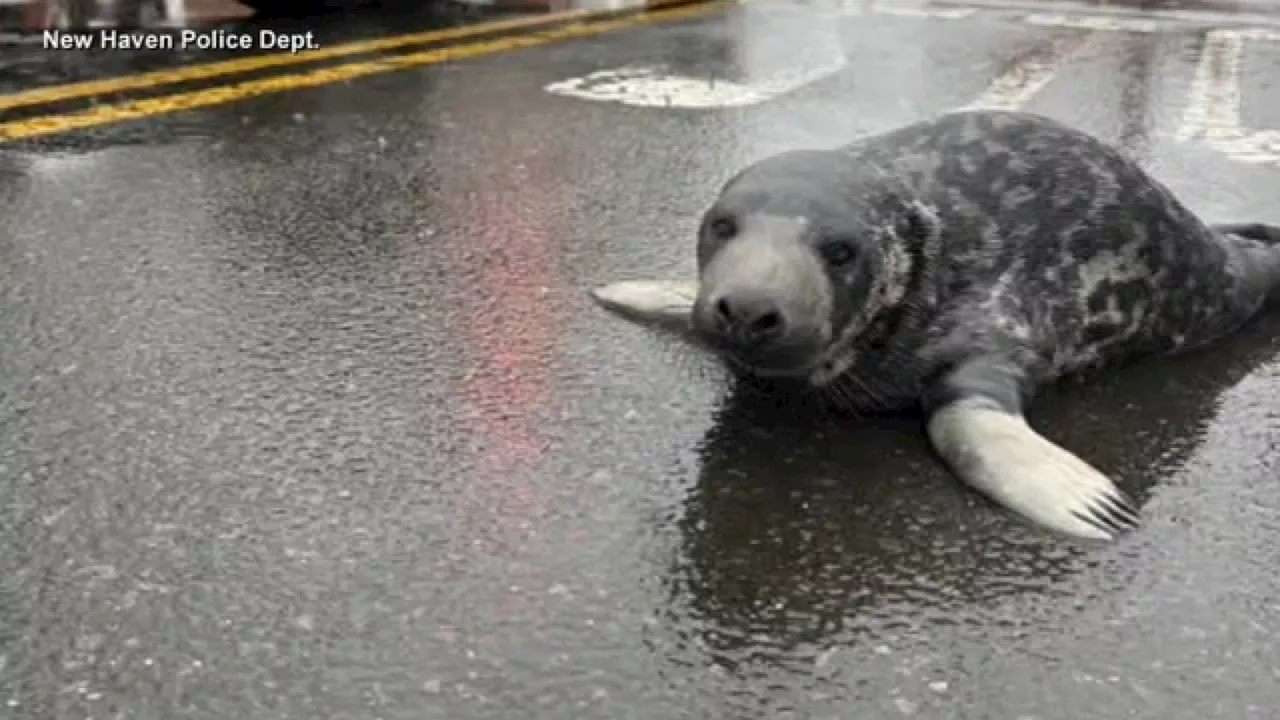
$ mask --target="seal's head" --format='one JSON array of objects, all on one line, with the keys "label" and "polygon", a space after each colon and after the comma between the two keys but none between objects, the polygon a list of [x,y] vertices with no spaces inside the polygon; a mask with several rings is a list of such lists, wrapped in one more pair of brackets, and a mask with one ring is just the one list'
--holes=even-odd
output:
[{"label": "seal's head", "polygon": [[803,379],[814,385],[824,385],[845,371],[853,361],[854,343],[876,314],[901,298],[911,256],[903,235],[917,232],[924,216],[899,186],[860,167],[856,159],[839,151],[790,151],[756,162],[728,181],[702,219],[698,239],[699,292],[693,308],[693,327],[702,340],[740,369],[757,375]]}]

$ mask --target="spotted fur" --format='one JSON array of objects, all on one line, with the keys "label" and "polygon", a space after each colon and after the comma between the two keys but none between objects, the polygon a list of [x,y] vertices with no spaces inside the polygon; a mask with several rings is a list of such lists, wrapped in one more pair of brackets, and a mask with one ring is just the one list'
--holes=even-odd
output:
[{"label": "spotted fur", "polygon": [[[971,110],[908,126],[840,149],[859,177],[858,195],[876,204],[860,208],[866,227],[892,228],[905,200],[922,208],[939,229],[913,247],[891,232],[880,231],[892,259],[884,276],[892,280],[874,318],[828,351],[833,363],[844,370],[832,377],[815,376],[816,384],[839,381],[840,375],[852,375],[873,392],[857,398],[869,410],[919,403],[930,380],[957,357],[986,350],[1014,354],[1025,371],[1024,393],[1065,375],[1136,357],[1179,352],[1211,344],[1246,323],[1280,285],[1280,230],[1261,224],[1209,226],[1134,161],[1096,138],[1049,119],[1024,113]],[[781,163],[775,156],[744,172],[767,177]]]},{"label": "spotted fur", "polygon": [[[930,441],[942,460],[966,483],[1041,526],[1082,538],[1110,539],[1138,525],[1138,510],[1131,499],[1082,459],[1039,435],[1024,419],[1025,407],[1038,388],[1060,377],[1138,357],[1176,353],[1206,346],[1238,329],[1280,293],[1280,228],[1262,224],[1207,225],[1129,157],[1085,133],[1039,115],[1001,111],[966,111],[920,122],[833,150],[801,150],[777,154],[749,166],[725,184],[699,228],[697,289],[658,282],[616,283],[594,292],[603,305],[638,316],[678,318],[694,339],[731,360],[727,365],[754,380],[767,375],[767,391],[826,391],[851,411],[923,409]],[[738,322],[717,309],[724,297],[747,298],[776,319],[767,344],[724,331]],[[841,247],[840,261],[830,260],[830,247]]]}]

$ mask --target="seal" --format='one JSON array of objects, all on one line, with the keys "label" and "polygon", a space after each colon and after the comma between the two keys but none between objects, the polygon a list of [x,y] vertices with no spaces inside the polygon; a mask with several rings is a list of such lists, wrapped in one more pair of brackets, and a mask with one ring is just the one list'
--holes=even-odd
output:
[{"label": "seal", "polygon": [[1025,410],[1047,384],[1132,360],[1204,348],[1241,328],[1280,295],[1280,228],[1260,223],[1208,225],[1122,151],[1054,119],[1023,112],[975,110],[948,113],[831,149],[795,149],[760,159],[729,179],[701,218],[696,247],[697,280],[624,280],[594,288],[590,294],[601,306],[636,323],[674,330],[741,376],[774,379],[779,393],[799,388],[828,394],[852,412],[918,410],[932,449],[957,478],[1038,527],[1082,539],[1113,540],[1139,526],[1140,514],[1133,499],[1083,459],[1042,436],[1026,421]]}]

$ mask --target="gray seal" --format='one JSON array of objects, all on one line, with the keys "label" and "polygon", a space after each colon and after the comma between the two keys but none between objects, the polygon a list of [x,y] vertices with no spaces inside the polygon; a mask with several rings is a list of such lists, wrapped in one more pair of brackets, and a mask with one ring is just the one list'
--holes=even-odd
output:
[{"label": "gray seal", "polygon": [[833,149],[787,151],[759,160],[727,181],[702,219],[697,235],[697,280],[623,280],[592,289],[598,304],[634,322],[675,329],[739,374],[788,381],[773,385],[823,391],[856,413],[918,409],[934,451],[957,478],[1040,527],[1078,538],[1112,540],[1138,526],[1141,517],[1133,500],[1083,459],[1038,434],[1023,413],[1038,391],[1056,380],[1143,357],[1175,354],[1206,346],[1233,333],[1280,296],[1280,228],[1262,224],[1208,225],[1120,150],[1055,120],[1028,113],[978,110],[945,114]]}]

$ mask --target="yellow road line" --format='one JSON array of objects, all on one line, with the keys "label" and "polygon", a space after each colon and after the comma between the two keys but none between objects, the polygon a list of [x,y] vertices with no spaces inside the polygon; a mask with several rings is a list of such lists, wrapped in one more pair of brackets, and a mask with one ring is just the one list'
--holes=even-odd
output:
[{"label": "yellow road line", "polygon": [[313,87],[411,67],[465,59],[511,50],[532,47],[557,41],[590,36],[641,25],[695,17],[731,7],[734,0],[716,0],[704,4],[592,23],[583,23],[554,28],[532,35],[519,35],[463,45],[432,49],[368,61],[338,65],[301,73],[280,75],[200,90],[95,107],[81,112],[37,117],[0,124],[0,141],[34,137],[191,109],[213,106],[284,91]]},{"label": "yellow road line", "polygon": [[[105,93],[139,89],[322,60],[364,53],[396,49],[408,46],[461,39],[510,30],[527,29],[575,20],[580,21],[616,14],[619,10],[602,10],[580,9],[543,15],[523,17],[446,29],[348,43],[290,54],[284,53],[260,55],[125,76],[38,88],[0,97],[0,111],[13,108],[61,101]],[[646,7],[656,12],[673,3],[669,0],[649,3]]]}]

